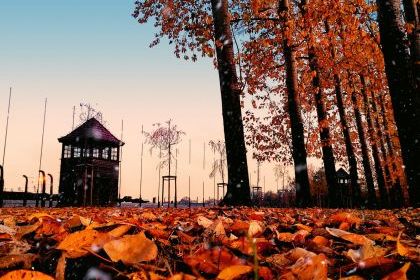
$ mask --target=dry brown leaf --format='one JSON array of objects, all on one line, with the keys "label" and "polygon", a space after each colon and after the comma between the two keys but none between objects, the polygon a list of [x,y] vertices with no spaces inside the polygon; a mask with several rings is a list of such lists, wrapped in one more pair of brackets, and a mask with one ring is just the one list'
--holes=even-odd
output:
[{"label": "dry brown leaf", "polygon": [[233,280],[245,275],[253,271],[253,269],[251,266],[243,265],[233,265],[235,266],[230,266],[222,270],[217,277],[217,279],[224,280]]},{"label": "dry brown leaf", "polygon": [[207,218],[203,216],[199,216],[197,219],[197,223],[201,226],[207,229],[209,227],[213,224],[213,221],[212,221]]},{"label": "dry brown leaf", "polygon": [[154,260],[157,257],[158,251],[156,244],[151,240],[146,237],[143,232],[135,235],[127,235],[120,239],[113,240],[105,244],[103,248],[107,254],[113,262],[121,261],[126,264],[135,264],[141,262]]},{"label": "dry brown leaf", "polygon": [[327,272],[328,274],[327,264],[328,262],[326,258],[323,254],[318,255],[299,258],[295,264],[291,268],[289,272],[281,276],[280,279],[295,279],[304,280],[323,279],[327,279]]},{"label": "dry brown leaf", "polygon": [[376,243],[375,242],[362,235],[351,233],[343,230],[332,228],[328,228],[327,226],[326,231],[333,236],[334,236],[350,242],[357,245],[373,245]]},{"label": "dry brown leaf", "polygon": [[388,250],[379,246],[367,245],[363,245],[357,250],[350,249],[344,254],[348,257],[354,262],[357,263],[361,261],[363,261],[370,258],[379,257],[383,257],[386,253],[387,251]]},{"label": "dry brown leaf", "polygon": [[264,230],[262,226],[256,221],[251,221],[249,227],[248,232],[248,236],[250,237],[254,237],[258,236],[262,234]]},{"label": "dry brown leaf", "polygon": [[406,263],[406,264],[396,271],[393,272],[381,279],[384,280],[407,280],[407,276],[406,274],[410,267],[410,263]]},{"label": "dry brown leaf", "polygon": [[53,280],[55,279],[50,276],[37,271],[25,270],[17,270],[10,272],[1,277],[0,276],[0,280]]},{"label": "dry brown leaf", "polygon": [[98,231],[90,229],[86,229],[81,231],[76,232],[69,235],[58,245],[57,249],[61,250],[66,252],[68,258],[76,258],[81,257],[89,253],[85,248],[91,249],[92,245],[97,238],[100,234]]}]

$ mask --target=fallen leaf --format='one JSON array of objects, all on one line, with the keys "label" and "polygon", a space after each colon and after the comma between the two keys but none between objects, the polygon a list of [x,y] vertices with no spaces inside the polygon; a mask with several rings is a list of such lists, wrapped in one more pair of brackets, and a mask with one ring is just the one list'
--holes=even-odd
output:
[{"label": "fallen leaf", "polygon": [[98,231],[90,229],[87,229],[70,234],[58,245],[57,249],[64,251],[67,253],[68,258],[76,258],[81,257],[89,253],[85,248],[91,249],[92,245],[97,238],[100,234]]},{"label": "fallen leaf", "polygon": [[243,265],[233,265],[235,266],[230,266],[222,270],[217,277],[217,279],[224,280],[233,280],[245,275],[253,271],[253,268],[251,266]]},{"label": "fallen leaf", "polygon": [[342,230],[333,228],[329,228],[327,227],[326,229],[330,235],[337,237],[350,242],[357,245],[374,245],[375,243],[374,241],[367,238],[365,236],[352,233]]},{"label": "fallen leaf", "polygon": [[1,277],[0,276],[0,280],[54,280],[54,278],[50,277],[50,276],[37,271],[25,270],[16,270],[11,272],[10,272]]},{"label": "fallen leaf", "polygon": [[135,264],[141,262],[154,260],[157,257],[158,251],[156,244],[151,240],[146,237],[143,232],[135,235],[127,235],[119,239],[110,241],[103,246],[104,250],[113,262],[121,261],[126,264]]},{"label": "fallen leaf", "polygon": [[203,216],[199,216],[197,219],[197,223],[201,226],[204,226],[202,227],[206,228],[210,227],[213,223],[213,221],[212,221],[207,218]]},{"label": "fallen leaf", "polygon": [[350,249],[344,254],[348,257],[354,262],[356,263],[371,258],[378,257],[382,257],[386,254],[387,250],[387,249],[381,247],[368,244],[369,245],[364,245],[362,246],[357,250]]},{"label": "fallen leaf", "polygon": [[410,267],[410,263],[406,263],[406,264],[396,271],[393,272],[381,279],[384,280],[407,280],[407,276],[406,274]]}]

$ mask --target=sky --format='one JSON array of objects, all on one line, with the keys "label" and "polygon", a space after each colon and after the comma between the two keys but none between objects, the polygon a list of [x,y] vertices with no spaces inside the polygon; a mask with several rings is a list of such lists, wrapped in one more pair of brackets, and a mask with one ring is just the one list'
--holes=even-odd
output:
[{"label": "sky", "polygon": [[[90,103],[102,111],[108,129],[117,137],[121,137],[121,121],[124,121],[123,141],[127,144],[123,147],[121,194],[139,197],[140,167],[141,125],[146,132],[152,130],[152,124],[172,119],[186,134],[179,146],[178,174],[179,198],[188,194],[188,176],[191,176],[192,198],[202,197],[202,182],[205,182],[205,197],[213,197],[213,180],[208,177],[213,156],[207,144],[210,140],[223,139],[223,130],[219,84],[217,72],[209,59],[202,59],[195,63],[179,60],[173,55],[173,51],[165,41],[154,48],[148,48],[155,31],[151,24],[141,25],[131,16],[135,0],[74,0],[70,1],[42,0],[34,1],[0,0],[0,153],[2,157],[6,123],[9,88],[13,87],[5,163],[5,186],[7,190],[22,188],[24,183],[23,174],[30,176],[30,185],[35,185],[40,155],[44,101],[47,97],[47,108],[42,169],[54,176],[58,183],[61,151],[61,146],[56,139],[71,132],[72,124],[73,106],[79,107],[80,102]],[[143,169],[143,197],[150,200],[157,195],[158,177],[157,154],[149,152],[147,144],[144,148]],[[261,165],[261,186],[266,177],[266,190],[275,190],[276,186],[271,165]],[[252,184],[256,184],[256,165],[248,152],[248,161]],[[188,143],[191,138],[192,146],[192,163],[188,164]],[[206,142],[206,164],[203,170],[203,146]]]}]

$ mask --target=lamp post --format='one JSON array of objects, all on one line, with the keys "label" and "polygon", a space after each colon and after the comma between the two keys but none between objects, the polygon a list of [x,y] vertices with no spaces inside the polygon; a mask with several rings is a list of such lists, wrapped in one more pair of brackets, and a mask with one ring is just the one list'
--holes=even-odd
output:
[{"label": "lamp post", "polygon": [[23,175],[23,176],[25,180],[24,196],[23,202],[23,206],[25,207],[27,206],[27,202],[28,188],[28,177],[25,175]]},{"label": "lamp post", "polygon": [[46,176],[44,171],[43,170],[39,170],[39,174],[40,174],[43,176],[38,178],[41,179],[42,177],[42,186],[41,203],[41,207],[45,207],[45,202],[46,186]]},{"label": "lamp post", "polygon": [[46,174],[49,176],[50,180],[50,189],[49,204],[49,208],[52,208],[53,202],[53,177],[50,173]]}]

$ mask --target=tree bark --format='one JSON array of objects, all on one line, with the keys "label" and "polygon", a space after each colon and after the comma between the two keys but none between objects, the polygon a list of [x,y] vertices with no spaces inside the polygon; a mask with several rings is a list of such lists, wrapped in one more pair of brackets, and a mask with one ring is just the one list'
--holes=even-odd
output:
[{"label": "tree bark", "polygon": [[[291,39],[283,32],[283,48],[286,70],[286,83],[288,100],[287,107],[291,124],[292,146],[292,156],[294,161],[294,165],[296,188],[296,205],[299,207],[303,207],[311,205],[311,197],[307,164],[307,153],[305,148],[304,133],[304,129],[300,110],[298,94],[297,67],[296,56]],[[291,14],[292,9],[288,0],[279,0],[279,14],[284,20],[283,31],[290,27],[288,26],[292,17]]]},{"label": "tree bark", "polygon": [[384,208],[388,206],[388,195],[385,186],[385,181],[381,164],[374,127],[368,95],[365,78],[361,74],[360,77],[362,84],[362,95],[365,113],[370,141],[376,176],[376,178],[379,190],[380,198],[380,207]]},{"label": "tree bark", "polygon": [[342,127],[345,144],[347,158],[348,158],[349,167],[351,183],[352,202],[353,206],[360,206],[361,202],[361,189],[360,189],[358,172],[354,146],[353,146],[350,134],[350,131],[345,112],[343,98],[343,94],[341,88],[341,81],[338,75],[334,75],[335,87],[335,91],[337,102],[338,112],[339,110],[340,122]]},{"label": "tree bark", "polygon": [[416,85],[409,51],[405,43],[405,34],[401,20],[400,0],[377,0],[379,25],[382,49],[384,55],[386,72],[393,105],[394,105],[394,113],[400,139],[402,154],[409,186],[410,200],[413,205],[419,205],[420,195],[418,189],[420,181],[420,148],[418,147],[420,139],[420,126],[415,124],[420,124],[420,95],[416,89]]},{"label": "tree bark", "polygon": [[369,158],[369,155],[366,142],[366,138],[363,126],[360,110],[357,99],[356,93],[357,92],[353,91],[351,96],[356,123],[359,138],[359,142],[361,146],[362,156],[362,163],[364,171],[368,194],[367,195],[367,206],[375,208],[376,206],[376,195],[373,178],[372,171]]},{"label": "tree bark", "polygon": [[338,194],[337,175],[335,165],[335,160],[333,152],[329,127],[326,123],[327,121],[327,114],[323,98],[322,90],[320,82],[320,73],[315,52],[312,46],[309,46],[308,54],[309,56],[309,63],[310,69],[316,73],[312,81],[312,85],[316,91],[315,95],[315,99],[319,130],[321,143],[322,155],[323,162],[324,166],[328,192],[328,202],[329,206],[334,208],[340,206]]},{"label": "tree bark", "polygon": [[376,131],[376,139],[379,143],[379,147],[382,158],[382,167],[384,174],[384,184],[387,195],[387,203],[386,207],[389,207],[391,204],[389,191],[393,188],[392,187],[391,172],[390,167],[386,159],[387,153],[385,146],[384,138],[382,137],[382,133],[386,133],[385,128],[380,126],[379,119],[379,114],[375,98],[372,93],[370,102],[374,119],[373,118],[375,133]]},{"label": "tree bark", "polygon": [[414,77],[416,81],[417,91],[420,90],[420,17],[419,19],[420,2],[413,0],[403,0],[404,13],[406,22],[412,24],[413,28],[412,33],[408,35],[410,42],[410,51],[413,68]]},{"label": "tree bark", "polygon": [[379,103],[381,111],[383,116],[382,120],[382,124],[384,128],[385,133],[383,133],[385,140],[387,148],[389,160],[392,161],[392,168],[391,179],[392,184],[389,195],[390,197],[390,206],[396,208],[403,206],[408,206],[409,197],[407,191],[407,189],[403,187],[401,183],[402,179],[401,176],[403,175],[397,173],[397,166],[395,160],[396,155],[395,150],[396,149],[392,141],[390,133],[390,129],[389,124],[387,118],[387,111],[385,107],[385,101],[382,93],[379,97]]},{"label": "tree bark", "polygon": [[212,0],[211,3],[213,16],[215,40],[218,68],[219,77],[221,92],[224,129],[226,147],[228,176],[228,186],[226,195],[222,202],[227,205],[250,205],[251,201],[246,152],[244,137],[244,132],[241,112],[240,97],[242,93],[238,80],[235,65],[232,34],[227,0]]}]

